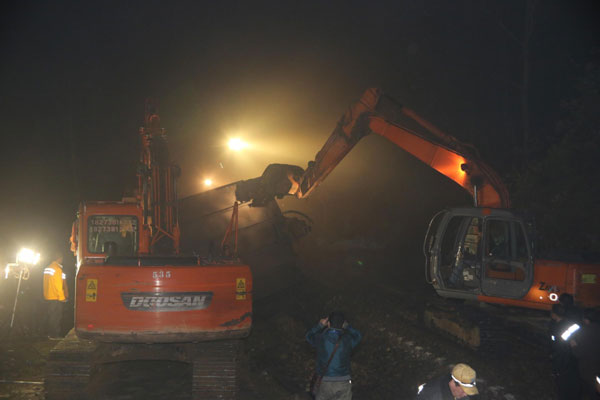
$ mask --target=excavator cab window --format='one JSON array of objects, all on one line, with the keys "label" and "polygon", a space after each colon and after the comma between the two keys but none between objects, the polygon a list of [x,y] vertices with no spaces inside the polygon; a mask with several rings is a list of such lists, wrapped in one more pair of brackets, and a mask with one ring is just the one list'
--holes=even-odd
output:
[{"label": "excavator cab window", "polygon": [[486,255],[486,276],[493,278],[519,281],[523,281],[526,275],[523,264],[527,259],[528,252],[524,234],[521,226],[513,221],[497,220],[489,220],[487,224]]},{"label": "excavator cab window", "polygon": [[519,225],[521,224],[513,223],[516,225],[514,226],[516,245],[516,260],[522,262],[526,262],[530,257],[530,256],[527,244],[527,236],[524,230]]},{"label": "excavator cab window", "polygon": [[87,221],[88,225],[87,245],[89,253],[100,254],[105,253],[108,244],[115,248],[116,253],[112,255],[127,256],[133,256],[137,254],[138,246],[138,220],[136,216],[116,215],[95,215],[89,217]]},{"label": "excavator cab window", "polygon": [[[488,225],[487,245],[486,248],[488,257],[498,260],[508,260],[510,251],[510,227],[508,221],[494,220],[489,220]],[[499,264],[496,268],[503,269],[503,264]]]},{"label": "excavator cab window", "polygon": [[483,277],[482,290],[486,295],[513,298],[519,298],[526,294],[531,283],[533,271],[531,252],[523,223],[516,219],[487,218],[484,228],[484,244],[485,251],[483,255]]}]

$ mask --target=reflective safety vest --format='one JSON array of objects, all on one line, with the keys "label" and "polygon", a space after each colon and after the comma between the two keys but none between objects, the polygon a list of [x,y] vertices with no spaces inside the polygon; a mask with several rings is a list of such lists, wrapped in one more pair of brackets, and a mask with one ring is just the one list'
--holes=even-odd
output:
[{"label": "reflective safety vest", "polygon": [[61,265],[55,261],[45,268],[43,273],[44,275],[43,290],[44,298],[47,300],[57,300],[62,301],[66,300],[66,299],[63,287],[63,282],[66,278],[66,276],[63,272]]},{"label": "reflective safety vest", "polygon": [[[577,332],[580,328],[579,324],[573,323],[566,329],[562,332],[561,332],[560,336],[562,340],[566,341],[571,337],[573,333]],[[556,341],[556,338],[553,334],[551,337],[552,341]]]}]

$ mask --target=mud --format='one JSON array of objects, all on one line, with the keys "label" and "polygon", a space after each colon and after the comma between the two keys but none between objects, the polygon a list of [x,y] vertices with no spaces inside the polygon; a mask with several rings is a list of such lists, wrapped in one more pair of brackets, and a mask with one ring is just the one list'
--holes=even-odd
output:
[{"label": "mud", "polygon": [[[554,399],[554,390],[545,343],[534,346],[519,345],[518,340],[499,351],[473,349],[440,332],[427,328],[422,321],[423,313],[436,294],[422,280],[420,273],[406,274],[407,270],[420,271],[420,266],[411,261],[391,263],[384,252],[368,251],[319,252],[319,257],[306,257],[300,260],[303,274],[296,282],[272,295],[255,301],[254,327],[251,336],[244,341],[242,356],[242,373],[240,377],[240,400],[277,399],[305,399],[308,382],[314,366],[314,352],[304,339],[304,332],[332,310],[343,310],[352,325],[363,332],[364,337],[352,359],[354,399],[410,399],[415,396],[417,386],[434,376],[446,372],[453,363],[467,362],[477,370],[481,399],[502,400],[538,398]],[[94,399],[190,399],[190,367],[185,363],[144,361],[105,365],[95,373],[90,386],[90,397]],[[43,399],[43,369],[49,350],[57,343],[44,338],[24,335],[5,335],[0,345],[0,398],[20,400]],[[490,308],[492,313],[503,314],[506,310]],[[539,323],[543,323],[545,315],[539,314]],[[30,381],[22,383],[9,383],[12,381]]]}]

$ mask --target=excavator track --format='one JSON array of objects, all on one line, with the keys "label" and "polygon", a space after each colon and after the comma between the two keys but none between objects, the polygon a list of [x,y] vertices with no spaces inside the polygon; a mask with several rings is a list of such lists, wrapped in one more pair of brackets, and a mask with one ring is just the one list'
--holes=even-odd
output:
[{"label": "excavator track", "polygon": [[524,348],[544,354],[547,350],[548,340],[546,328],[546,318],[544,314],[536,310],[516,310],[500,306],[453,302],[446,299],[433,299],[427,303],[424,315],[425,324],[450,336],[471,348],[481,351],[499,358],[510,356],[511,352],[516,348]]},{"label": "excavator track", "polygon": [[50,352],[47,364],[44,384],[45,400],[61,400],[68,399],[73,400],[86,399],[87,395],[86,390],[91,377],[92,365],[92,356],[97,347],[96,343],[86,340],[81,340],[75,335],[74,330],[71,330],[68,335],[53,348]]},{"label": "excavator track", "polygon": [[192,366],[192,400],[237,399],[238,385],[239,353],[240,341],[227,341],[200,343],[195,345]]},{"label": "excavator track", "polygon": [[166,360],[186,362],[192,365],[192,392],[190,398],[194,400],[236,400],[238,395],[238,380],[240,340],[231,340],[191,343],[157,344],[134,344],[100,343],[88,340],[79,339],[73,330],[51,350],[46,368],[45,383],[45,400],[77,400],[95,398],[89,390],[92,375],[102,364],[135,360]]}]

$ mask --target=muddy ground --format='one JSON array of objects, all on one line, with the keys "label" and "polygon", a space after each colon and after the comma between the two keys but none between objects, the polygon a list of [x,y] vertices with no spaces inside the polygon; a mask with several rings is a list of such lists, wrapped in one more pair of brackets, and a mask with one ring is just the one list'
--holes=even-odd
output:
[{"label": "muddy ground", "polygon": [[[304,339],[304,332],[332,310],[343,310],[354,327],[365,335],[352,358],[354,399],[410,399],[415,396],[417,386],[432,377],[448,370],[453,363],[468,362],[476,369],[482,399],[554,399],[553,386],[545,344],[531,346],[512,339],[508,346],[500,349],[477,350],[461,344],[449,336],[424,326],[422,316],[428,302],[435,301],[436,294],[423,282],[420,265],[412,268],[416,273],[406,274],[407,266],[400,261],[393,262],[380,251],[335,251],[299,260],[300,278],[293,284],[266,298],[256,299],[253,332],[243,343],[240,399],[304,399],[308,381],[314,366],[314,352]],[[92,399],[155,399],[188,398],[191,386],[189,379],[190,369],[185,363],[147,361],[107,365],[94,376],[91,386]],[[20,400],[43,399],[43,371],[48,352],[56,343],[45,338],[21,334],[6,335],[0,344],[0,398]],[[487,312],[502,314],[506,310],[489,308]]]}]

